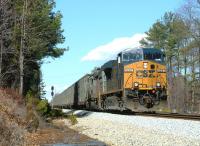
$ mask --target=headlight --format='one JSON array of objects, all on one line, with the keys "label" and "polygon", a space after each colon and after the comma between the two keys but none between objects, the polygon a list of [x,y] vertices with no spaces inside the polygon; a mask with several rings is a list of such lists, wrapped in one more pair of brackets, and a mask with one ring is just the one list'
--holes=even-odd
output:
[{"label": "headlight", "polygon": [[145,69],[148,68],[148,64],[149,63],[145,62],[144,61],[143,66]]},{"label": "headlight", "polygon": [[135,87],[138,87],[139,85],[138,81],[137,83],[136,81],[134,84]]},{"label": "headlight", "polygon": [[156,85],[158,87],[162,86],[161,85],[160,82],[157,82]]}]

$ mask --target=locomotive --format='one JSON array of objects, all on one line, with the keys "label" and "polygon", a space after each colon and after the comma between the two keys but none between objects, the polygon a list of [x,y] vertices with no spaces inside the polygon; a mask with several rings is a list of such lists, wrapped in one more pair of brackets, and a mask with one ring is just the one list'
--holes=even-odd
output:
[{"label": "locomotive", "polygon": [[95,68],[91,73],[84,76],[60,94],[54,97],[51,103],[54,107],[73,108],[79,108],[81,107],[106,110],[104,109],[114,109],[121,110],[128,109],[136,111],[144,111],[147,109],[158,109],[161,107],[163,108],[167,106],[167,92],[166,67],[164,63],[164,56],[163,52],[159,49],[155,48],[135,48],[133,49],[127,49],[119,53],[118,54],[116,60],[111,60],[107,62],[99,68]]}]

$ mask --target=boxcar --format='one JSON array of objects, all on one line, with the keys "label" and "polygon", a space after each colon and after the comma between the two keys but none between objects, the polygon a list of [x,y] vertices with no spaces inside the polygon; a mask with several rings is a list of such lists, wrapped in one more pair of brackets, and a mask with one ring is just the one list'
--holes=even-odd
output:
[{"label": "boxcar", "polygon": [[89,75],[88,74],[84,76],[68,88],[61,93],[55,96],[52,101],[51,104],[55,107],[65,107],[69,108],[75,107],[84,106],[86,101],[88,97],[88,93],[89,89],[88,82]]}]

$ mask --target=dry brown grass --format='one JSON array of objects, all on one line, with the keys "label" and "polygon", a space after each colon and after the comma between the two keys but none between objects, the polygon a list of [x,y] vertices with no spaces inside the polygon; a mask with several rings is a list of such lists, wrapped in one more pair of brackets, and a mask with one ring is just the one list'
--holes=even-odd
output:
[{"label": "dry brown grass", "polygon": [[14,91],[8,89],[2,90],[4,89],[0,89],[0,134],[0,145],[5,146],[13,146],[18,145],[16,146],[25,145],[25,143],[24,136],[26,131],[25,129],[26,121],[24,120],[26,116],[26,111],[21,99],[19,95]]},{"label": "dry brown grass", "polygon": [[[16,92],[9,89],[4,90],[0,88],[0,146],[32,146],[48,144],[61,143],[70,143],[83,142],[91,140],[91,139],[86,136],[82,135],[81,135],[75,131],[70,129],[65,126],[55,126],[51,124],[48,124],[43,121],[41,117],[39,117],[35,110],[33,105],[29,105],[25,106],[22,99]],[[38,127],[39,125],[39,129],[37,129]]]}]

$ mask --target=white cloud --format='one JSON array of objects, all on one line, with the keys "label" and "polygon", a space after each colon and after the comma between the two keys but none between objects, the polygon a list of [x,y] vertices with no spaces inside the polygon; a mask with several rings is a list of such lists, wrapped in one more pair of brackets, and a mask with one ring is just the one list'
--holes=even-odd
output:
[{"label": "white cloud", "polygon": [[113,41],[104,45],[100,46],[97,47],[93,49],[86,55],[80,60],[82,61],[87,61],[102,60],[106,60],[111,58],[118,53],[123,50],[129,48],[139,47],[140,45],[139,41],[145,37],[146,37],[146,34],[142,33],[143,34],[135,34],[131,37],[123,37],[114,39]]}]

